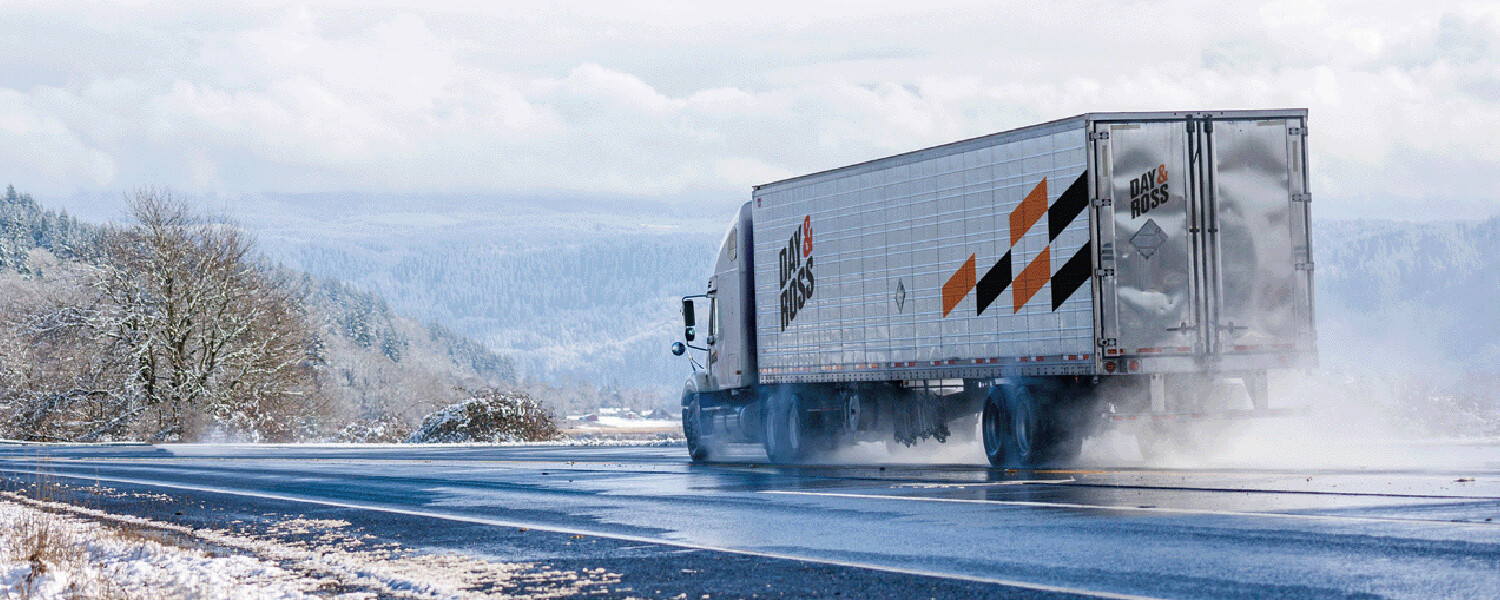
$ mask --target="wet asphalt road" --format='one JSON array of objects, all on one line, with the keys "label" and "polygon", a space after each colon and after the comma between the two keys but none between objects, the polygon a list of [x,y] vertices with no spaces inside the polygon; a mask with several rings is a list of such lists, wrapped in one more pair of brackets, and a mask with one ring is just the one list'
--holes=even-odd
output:
[{"label": "wet asphalt road", "polygon": [[162,494],[154,501],[125,496],[86,499],[102,510],[205,526],[275,514],[344,519],[381,538],[424,550],[462,552],[498,560],[544,563],[555,568],[607,567],[624,579],[608,596],[938,598],[996,597],[1297,598],[1500,598],[1500,446],[1441,448],[1440,468],[1256,468],[1198,465],[1193,468],[1152,468],[1124,462],[1066,469],[1007,471],[970,464],[881,464],[772,467],[750,448],[717,465],[692,465],[681,448],[495,447],[343,447],[162,445],[114,447],[0,447],[0,475],[14,482],[39,471],[56,480]]}]

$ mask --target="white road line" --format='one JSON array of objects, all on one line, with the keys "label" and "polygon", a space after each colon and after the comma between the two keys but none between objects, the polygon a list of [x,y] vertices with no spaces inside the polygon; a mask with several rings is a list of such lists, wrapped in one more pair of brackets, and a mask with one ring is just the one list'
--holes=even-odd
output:
[{"label": "white road line", "polygon": [[[1113,600],[1165,600],[1156,597],[1089,590],[1028,582],[921,570],[848,561],[698,544],[688,542],[549,525],[365,504],[361,504],[241,490],[134,479],[53,473],[44,473],[49,477],[62,477],[100,482],[123,483],[181,490],[251,497],[340,508],[378,512],[508,528],[526,528],[557,533],[579,535],[682,548],[686,550],[702,550],[756,557],[861,569],[890,573],[989,584],[1035,591],[1083,596]],[[31,474],[26,471],[10,471]]]},{"label": "white road line", "polygon": [[1126,511],[1159,513],[1266,518],[1278,518],[1331,521],[1422,524],[1438,524],[1454,526],[1468,526],[1495,527],[1500,523],[1494,523],[1387,517],[1371,517],[1274,512],[1231,511],[1204,509],[1118,505],[1099,505],[1057,502],[986,500],[913,496],[849,493],[766,490],[761,494],[904,501],[973,504],[1024,507],[1096,510],[1101,511]]},{"label": "white road line", "polygon": [[927,489],[953,489],[974,488],[993,487],[1013,485],[1044,484],[1064,484],[1077,482],[1073,478],[1054,480],[1016,480],[993,482],[971,483],[960,483],[922,482],[893,484],[893,487],[900,488]]}]

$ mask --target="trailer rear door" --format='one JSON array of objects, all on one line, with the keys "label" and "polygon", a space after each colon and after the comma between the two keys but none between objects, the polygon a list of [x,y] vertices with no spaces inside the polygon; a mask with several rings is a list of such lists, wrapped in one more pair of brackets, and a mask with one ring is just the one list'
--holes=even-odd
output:
[{"label": "trailer rear door", "polygon": [[1207,227],[1213,282],[1210,322],[1215,325],[1212,351],[1218,355],[1240,355],[1305,350],[1312,340],[1311,262],[1308,227],[1308,202],[1304,158],[1305,129],[1302,119],[1205,119],[1200,123],[1198,147],[1205,149],[1208,180],[1204,184]]},{"label": "trailer rear door", "polygon": [[1288,355],[1312,351],[1312,305],[1303,118],[1300,113],[1285,115],[1213,113],[1143,119],[1095,120],[1090,128],[1099,251],[1099,334],[1104,356],[1135,357],[1144,371],[1232,370],[1292,366]]},{"label": "trailer rear door", "polygon": [[1105,354],[1191,355],[1201,345],[1196,335],[1201,318],[1197,305],[1199,268],[1190,232],[1195,219],[1188,193],[1187,130],[1181,121],[1095,124],[1094,140],[1103,157],[1104,168],[1100,170],[1100,189],[1106,190],[1110,202],[1102,211],[1101,265],[1115,276],[1101,278],[1103,292]]}]

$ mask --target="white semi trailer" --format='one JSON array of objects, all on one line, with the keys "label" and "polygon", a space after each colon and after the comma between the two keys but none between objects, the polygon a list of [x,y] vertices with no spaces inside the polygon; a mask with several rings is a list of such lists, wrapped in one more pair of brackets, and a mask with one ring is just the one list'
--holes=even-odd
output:
[{"label": "white semi trailer", "polygon": [[909,444],[977,431],[991,464],[1026,467],[1076,457],[1083,437],[1115,422],[1150,430],[1175,422],[1268,414],[1267,370],[1315,366],[1305,109],[1277,110],[1086,114],[758,186],[731,225],[704,293],[683,298],[686,343],[674,344],[673,353],[702,352],[682,396],[684,428],[693,460],[708,460],[729,443],[760,443],[774,462],[802,462],[856,441]]}]

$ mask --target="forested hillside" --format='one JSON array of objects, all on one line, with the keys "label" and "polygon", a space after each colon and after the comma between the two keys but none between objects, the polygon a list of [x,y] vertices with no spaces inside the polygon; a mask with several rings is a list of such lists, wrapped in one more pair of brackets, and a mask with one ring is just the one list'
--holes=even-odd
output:
[{"label": "forested hillside", "polygon": [[[46,438],[119,439],[145,435],[159,439],[204,439],[205,435],[257,439],[319,439],[354,421],[386,419],[414,424],[426,415],[476,391],[515,384],[514,362],[445,327],[400,317],[380,297],[339,281],[290,270],[256,258],[252,239],[230,224],[197,220],[170,201],[135,206],[142,223],[128,228],[99,227],[41,208],[31,197],[11,189],[0,200],[0,401],[2,434]],[[149,431],[125,420],[150,417],[181,422]],[[184,298],[176,313],[147,310],[164,296]],[[243,272],[232,261],[256,260]],[[220,294],[224,287],[244,290],[236,295]],[[184,278],[172,275],[184,259]],[[191,407],[204,417],[183,417]]]},{"label": "forested hillside", "polygon": [[36,249],[44,250],[58,258],[72,260],[81,259],[91,245],[95,228],[70,217],[65,210],[60,213],[42,210],[28,194],[19,194],[13,186],[7,186],[6,194],[0,200],[0,270],[10,270],[26,275],[41,274],[41,266],[31,259],[31,252]]},{"label": "forested hillside", "polygon": [[680,332],[677,298],[703,290],[709,267],[734,207],[699,202],[680,205],[634,201],[444,196],[399,197],[391,195],[363,197],[301,195],[265,198],[243,209],[245,223],[265,239],[266,252],[285,265],[320,276],[343,279],[383,296],[397,312],[446,325],[515,360],[522,379],[576,390],[593,387],[585,396],[602,398],[651,396],[672,403],[688,370],[687,362],[667,351]]},{"label": "forested hillside", "polygon": [[521,245],[451,239],[449,244],[416,246],[389,253],[358,247],[332,247],[312,242],[281,256],[288,264],[326,275],[340,274],[389,298],[400,311],[450,325],[506,355],[515,356],[529,377],[546,381],[588,381],[615,387],[659,387],[669,372],[668,385],[680,384],[682,361],[665,352],[678,330],[675,298],[701,289],[713,243],[705,235],[680,238],[656,237],[597,239],[527,248]]},{"label": "forested hillside", "polygon": [[1500,330],[1500,217],[1478,222],[1405,223],[1376,221],[1317,221],[1314,238],[1319,327],[1325,362],[1380,366],[1385,369],[1439,372],[1450,375],[1500,372],[1500,341],[1494,334]]}]

